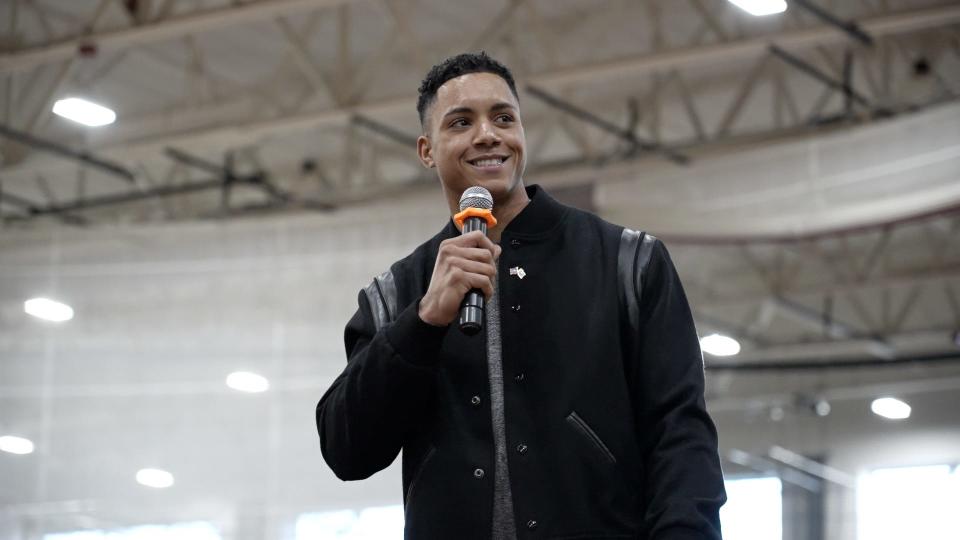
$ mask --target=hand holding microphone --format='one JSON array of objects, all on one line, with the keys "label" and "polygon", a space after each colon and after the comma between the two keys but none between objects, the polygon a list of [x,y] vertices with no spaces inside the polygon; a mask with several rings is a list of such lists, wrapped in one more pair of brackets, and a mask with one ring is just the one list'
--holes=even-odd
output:
[{"label": "hand holding microphone", "polygon": [[502,250],[486,236],[487,226],[497,223],[491,214],[492,198],[486,188],[474,187],[465,191],[460,202],[461,211],[455,218],[462,226],[462,236],[448,239],[441,243],[428,290],[420,302],[419,315],[423,321],[436,326],[446,326],[460,316],[460,328],[469,335],[477,333],[483,325],[484,297],[489,298],[493,293],[493,281],[496,277],[496,262]]}]

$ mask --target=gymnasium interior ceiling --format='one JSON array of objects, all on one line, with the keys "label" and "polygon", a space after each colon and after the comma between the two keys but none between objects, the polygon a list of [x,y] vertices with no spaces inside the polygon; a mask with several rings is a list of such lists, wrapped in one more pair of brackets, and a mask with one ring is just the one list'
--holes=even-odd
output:
[{"label": "gymnasium interior ceiling", "polygon": [[[512,67],[517,79],[529,155],[526,180],[622,225],[650,231],[664,239],[680,270],[700,331],[736,335],[744,350],[730,359],[707,357],[708,397],[720,424],[739,434],[830,399],[836,423],[865,431],[848,405],[891,390],[939,404],[960,405],[960,15],[958,2],[917,0],[826,0],[794,3],[781,17],[755,18],[720,0],[514,0],[482,2],[435,0],[4,0],[0,5],[0,328],[2,428],[36,429],[61,444],[31,470],[1,462],[0,501],[39,527],[104,527],[149,515],[163,520],[213,514],[254,521],[251,531],[296,509],[368,499],[363,489],[397,495],[392,477],[320,496],[299,478],[320,468],[315,440],[303,441],[311,405],[343,364],[339,335],[361,285],[436,229],[445,217],[435,178],[416,161],[416,88],[428,66],[459,51],[483,49]],[[56,335],[23,319],[22,297],[50,280],[87,307],[88,321]],[[182,504],[137,493],[126,474],[140,455],[172,457],[184,479]],[[278,397],[239,404],[218,378],[242,363],[257,366],[276,372]],[[50,113],[53,101],[76,94],[115,109],[116,123],[91,130]],[[391,223],[387,212],[429,221],[377,238]],[[113,443],[108,453],[84,438],[92,429]],[[263,465],[245,482],[230,466]],[[254,444],[244,425],[264,425],[263,442]],[[78,470],[64,470],[72,455],[89,454]],[[154,418],[140,429],[113,430],[107,425],[135,426],[139,417]],[[943,411],[930,426],[957,425]],[[329,283],[330,295],[313,291],[317,282]],[[809,438],[797,434],[795,450],[804,450]]]}]

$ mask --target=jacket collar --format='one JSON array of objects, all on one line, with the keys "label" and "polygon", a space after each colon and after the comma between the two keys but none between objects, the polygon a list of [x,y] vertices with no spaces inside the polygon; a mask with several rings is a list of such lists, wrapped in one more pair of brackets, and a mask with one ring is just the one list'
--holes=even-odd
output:
[{"label": "jacket collar", "polygon": [[[548,234],[561,223],[569,208],[558,202],[546,193],[541,186],[535,184],[525,187],[528,196],[530,201],[510,223],[503,232],[503,236],[537,237]],[[449,238],[460,234],[451,217],[444,231],[444,236]]]}]

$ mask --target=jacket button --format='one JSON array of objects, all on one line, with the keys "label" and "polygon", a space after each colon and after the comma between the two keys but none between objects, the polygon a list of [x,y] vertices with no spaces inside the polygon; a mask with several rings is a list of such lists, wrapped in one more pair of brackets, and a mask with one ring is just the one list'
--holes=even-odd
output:
[{"label": "jacket button", "polygon": [[471,399],[471,404],[475,406],[477,406],[481,403],[481,399],[480,397],[475,395]]},{"label": "jacket button", "polygon": [[527,523],[527,527],[529,530],[533,530],[537,528],[538,524],[539,523],[535,520],[529,520]]},{"label": "jacket button", "polygon": [[523,444],[519,444],[516,448],[517,452],[522,455],[526,453],[528,449],[527,445]]},{"label": "jacket button", "polygon": [[512,239],[510,242],[511,247],[517,249],[515,248],[519,248],[521,246],[521,242],[517,239]]},{"label": "jacket button", "polygon": [[521,372],[516,375],[515,376],[515,380],[518,382],[522,382],[525,378],[525,374]]},{"label": "jacket button", "polygon": [[473,473],[475,478],[479,479],[483,478],[483,477],[485,473],[483,469],[479,468],[476,468]]},{"label": "jacket button", "polygon": [[519,312],[521,308],[522,307],[518,304],[516,304],[511,306],[511,310],[514,312]]}]

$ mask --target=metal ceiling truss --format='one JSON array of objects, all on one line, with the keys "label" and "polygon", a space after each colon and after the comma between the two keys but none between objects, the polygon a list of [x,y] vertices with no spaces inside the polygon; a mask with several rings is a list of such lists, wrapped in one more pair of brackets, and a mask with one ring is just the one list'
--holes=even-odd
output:
[{"label": "metal ceiling truss", "polygon": [[[943,214],[851,232],[841,232],[777,242],[721,245],[709,244],[715,258],[731,257],[743,268],[715,267],[685,281],[699,322],[706,328],[720,329],[748,342],[752,348],[739,356],[743,362],[810,357],[828,359],[846,354],[867,355],[885,361],[917,356],[910,350],[919,343],[927,351],[947,351],[952,359],[960,355],[956,341],[960,327],[960,248],[955,240],[960,234],[960,209],[952,209]],[[747,287],[744,281],[731,282],[731,276],[741,276],[751,274]],[[730,313],[747,314],[742,320],[732,320]],[[685,243],[673,242],[682,251]],[[775,319],[779,326],[771,336]],[[784,334],[794,336],[785,341]]]},{"label": "metal ceiling truss", "polygon": [[[531,146],[530,172],[582,165],[584,170],[653,153],[682,164],[697,147],[727,141],[773,140],[790,134],[809,133],[825,124],[857,124],[955,99],[960,92],[958,75],[943,68],[960,60],[960,6],[942,6],[903,11],[865,0],[855,3],[863,16],[848,22],[830,15],[829,8],[802,1],[804,9],[788,11],[781,32],[751,37],[721,12],[726,5],[695,0],[669,6],[698,23],[688,36],[665,33],[663,26],[665,3],[655,0],[638,3],[611,2],[611,10],[636,11],[648,25],[643,53],[580,65],[562,65],[555,46],[561,35],[568,39],[604,10],[572,13],[547,21],[534,0],[510,0],[469,41],[505,58],[517,60],[518,79],[529,95],[563,114],[543,112],[526,120]],[[327,173],[323,200],[330,205],[380,196],[382,191],[422,181],[413,152],[396,148],[416,137],[382,119],[412,107],[414,96],[371,101],[366,98],[384,64],[401,58],[421,62],[427,49],[457,50],[456,44],[423,43],[410,27],[418,2],[381,0],[392,26],[372,52],[358,63],[347,39],[353,23],[350,0],[261,0],[190,13],[177,1],[143,3],[129,16],[131,27],[99,31],[98,24],[116,0],[102,0],[72,35],[0,53],[0,74],[6,74],[3,109],[7,126],[36,138],[43,129],[53,97],[73,74],[73,64],[86,47],[111,56],[96,75],[105,78],[124,58],[127,48],[179,39],[188,52],[179,64],[188,82],[181,104],[157,114],[126,120],[114,129],[115,137],[90,138],[86,143],[99,154],[125,160],[131,170],[162,176],[157,156],[173,144],[198,149],[206,142],[229,139],[239,148],[258,145],[268,136],[286,136],[328,124],[344,129],[343,150],[329,155],[307,155],[269,172],[278,190],[292,191],[301,162],[310,161]],[[243,86],[218,72],[215,61],[193,37],[202,32],[256,22],[267,24],[288,45],[269,79]],[[334,65],[322,65],[311,55],[310,42],[322,17],[335,17],[337,50]],[[520,16],[546,64],[538,70],[528,66],[520,44],[509,34]],[[566,137],[578,153],[551,163],[538,158],[553,137]],[[23,145],[6,144],[0,177],[34,166],[23,162]],[[605,96],[591,98],[590,88],[624,76],[634,77],[615,100]],[[31,216],[96,207],[79,199],[59,205],[35,206]],[[50,6],[17,0],[13,9],[52,19]],[[803,77],[822,84],[818,96],[798,94],[794,86]],[[381,135],[376,143],[359,146],[355,127]],[[143,189],[110,196],[115,201],[142,200]],[[29,114],[18,110],[25,95],[39,96]],[[730,68],[703,81],[704,69],[720,65]],[[257,111],[236,121],[238,108]],[[277,195],[263,191],[265,204],[277,201]],[[180,191],[165,189],[151,193],[165,197]],[[384,163],[405,163],[407,167],[384,167]],[[137,49],[156,56],[156,50]],[[198,118],[210,121],[197,127]]]}]

